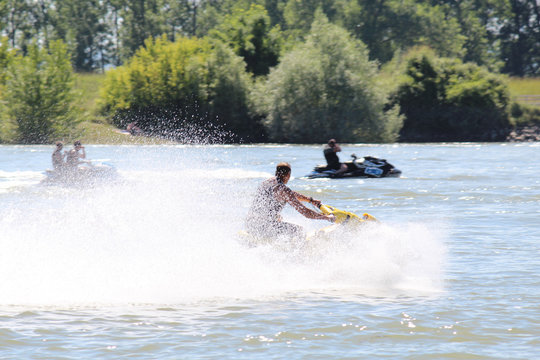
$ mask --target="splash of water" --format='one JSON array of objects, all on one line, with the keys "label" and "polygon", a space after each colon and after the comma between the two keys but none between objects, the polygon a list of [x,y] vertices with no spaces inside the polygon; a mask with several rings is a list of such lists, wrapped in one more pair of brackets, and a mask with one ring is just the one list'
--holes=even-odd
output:
[{"label": "splash of water", "polygon": [[[236,169],[204,169],[173,160],[158,169],[120,172],[124,181],[88,189],[58,188],[22,191],[17,201],[0,208],[0,273],[4,275],[0,287],[0,304],[10,304],[169,303],[222,297],[249,298],[280,296],[292,292],[324,291],[338,289],[353,290],[366,295],[399,294],[415,291],[439,292],[444,250],[441,240],[442,236],[423,224],[374,225],[353,233],[341,234],[336,241],[311,244],[311,248],[289,252],[270,246],[247,248],[237,241],[255,184],[269,175]],[[298,216],[293,216],[293,221],[309,227],[316,225]]]}]

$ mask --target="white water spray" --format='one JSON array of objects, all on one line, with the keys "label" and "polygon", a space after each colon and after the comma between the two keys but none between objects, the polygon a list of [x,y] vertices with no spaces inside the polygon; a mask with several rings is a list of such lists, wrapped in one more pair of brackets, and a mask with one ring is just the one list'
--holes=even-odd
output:
[{"label": "white water spray", "polygon": [[[271,174],[227,166],[206,168],[201,162],[180,160],[173,156],[143,170],[127,169],[120,171],[123,181],[83,190],[70,188],[33,188],[18,194],[20,200],[0,208],[0,273],[4,275],[0,287],[0,304],[37,304],[42,305],[77,304],[174,303],[224,297],[231,298],[256,298],[268,296],[283,296],[290,293],[343,289],[367,295],[400,294],[416,291],[440,291],[441,265],[445,254],[440,235],[423,225],[373,225],[353,234],[347,234],[333,243],[315,244],[309,252],[287,253],[272,247],[247,248],[238,241],[237,235],[257,184]],[[289,220],[304,225],[310,230],[326,224],[307,220],[289,211]]]}]

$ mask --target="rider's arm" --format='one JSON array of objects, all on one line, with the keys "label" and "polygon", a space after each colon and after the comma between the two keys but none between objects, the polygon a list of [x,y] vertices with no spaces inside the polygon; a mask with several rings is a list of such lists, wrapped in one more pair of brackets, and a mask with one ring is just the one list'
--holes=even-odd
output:
[{"label": "rider's arm", "polygon": [[321,201],[311,198],[313,197],[308,197],[306,196],[291,190],[295,197],[300,201],[307,202],[312,204],[318,207],[321,205]]},{"label": "rider's arm", "polygon": [[81,153],[79,157],[83,159],[87,158],[86,157],[85,149],[84,146],[81,146],[82,153]]},{"label": "rider's arm", "polygon": [[298,200],[301,201],[306,202],[310,202],[311,199],[312,201],[312,198],[306,196],[291,190],[291,191]]},{"label": "rider's arm", "polygon": [[320,219],[324,220],[333,221],[334,217],[331,215],[325,215],[314,211],[304,206],[297,198],[295,194],[297,194],[287,187],[283,186],[276,189],[276,195],[286,201],[292,206],[300,213],[304,216],[311,219]]}]

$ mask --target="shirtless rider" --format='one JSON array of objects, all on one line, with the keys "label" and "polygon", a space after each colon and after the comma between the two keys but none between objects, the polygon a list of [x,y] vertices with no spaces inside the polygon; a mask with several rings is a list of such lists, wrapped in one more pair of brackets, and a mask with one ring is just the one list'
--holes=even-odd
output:
[{"label": "shirtless rider", "polygon": [[246,224],[248,232],[256,237],[273,238],[280,235],[285,235],[290,237],[305,238],[304,230],[301,226],[289,223],[283,221],[280,214],[284,207],[288,203],[300,213],[307,218],[325,220],[332,222],[336,221],[334,215],[325,215],[312,210],[303,205],[301,202],[308,202],[315,205],[321,205],[320,201],[300,194],[290,189],[286,185],[290,178],[291,174],[291,166],[285,162],[280,162],[276,168],[275,177],[270,178],[262,182],[258,188],[247,217]]},{"label": "shirtless rider", "polygon": [[[83,162],[78,159],[85,159],[86,157],[85,149],[82,145],[80,141],[75,141],[73,149],[66,153],[66,159],[65,166],[69,172],[74,173],[78,171],[78,165]],[[78,152],[81,151],[81,153]]]}]

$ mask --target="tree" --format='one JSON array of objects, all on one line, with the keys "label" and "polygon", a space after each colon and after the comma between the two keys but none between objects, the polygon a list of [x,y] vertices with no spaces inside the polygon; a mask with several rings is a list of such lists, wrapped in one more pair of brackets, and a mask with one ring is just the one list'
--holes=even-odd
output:
[{"label": "tree", "polygon": [[470,63],[463,63],[456,59],[438,58],[432,55],[419,53],[414,55],[407,61],[406,76],[397,89],[394,100],[399,104],[405,119],[400,138],[405,141],[486,141],[503,140],[509,125],[508,108],[510,100],[506,83],[501,77],[489,72],[486,68]]},{"label": "tree", "polygon": [[8,68],[4,98],[8,120],[13,123],[16,129],[17,137],[16,141],[23,143],[48,143],[56,137],[66,136],[73,132],[78,122],[76,110],[73,105],[74,95],[72,88],[72,70],[66,46],[62,41],[52,41],[48,48],[39,48],[35,43],[28,46],[28,55],[15,57]]},{"label": "tree", "polygon": [[106,35],[109,31],[108,27],[104,21],[106,8],[101,5],[101,0],[87,0],[83,1],[75,0],[56,0],[57,23],[56,30],[59,38],[65,41],[72,50],[73,57],[72,61],[75,71],[90,71],[104,67],[104,61],[107,57],[105,50],[107,46],[106,39]]},{"label": "tree", "polygon": [[193,2],[199,5],[195,7],[196,10],[193,21],[197,25],[193,32],[197,36],[205,36],[209,34],[211,30],[217,27],[223,22],[226,17],[230,16],[239,9],[247,10],[254,6],[259,6],[264,8],[270,18],[270,26],[274,26],[279,25],[282,29],[285,24],[283,16],[283,9],[287,0],[202,0]]},{"label": "tree", "polygon": [[457,57],[463,57],[465,37],[460,34],[460,28],[456,19],[446,14],[443,7],[426,4],[421,1],[411,0],[350,0],[343,9],[343,15],[340,17],[344,27],[354,34],[367,45],[370,55],[370,59],[384,63],[390,61],[396,51],[406,51],[409,47],[420,46],[428,46],[436,50],[440,56]]},{"label": "tree", "polygon": [[25,51],[27,45],[36,34],[32,21],[33,17],[32,10],[32,3],[28,0],[6,0],[3,4],[2,19],[3,31],[8,38],[11,47],[13,48],[17,47]]},{"label": "tree", "polygon": [[455,18],[459,24],[461,34],[465,40],[463,47],[465,52],[461,58],[463,62],[473,62],[479,65],[483,65],[499,71],[500,64],[497,57],[498,51],[496,44],[493,40],[490,44],[490,29],[494,29],[494,23],[495,19],[493,11],[497,4],[501,0],[464,0],[462,1],[441,1],[441,5],[448,17]]},{"label": "tree", "polygon": [[305,43],[299,45],[284,55],[281,62],[269,75],[266,84],[261,85],[256,95],[259,112],[266,116],[266,125],[272,140],[283,142],[306,143],[325,142],[332,137],[342,142],[390,142],[395,140],[401,124],[395,108],[385,113],[383,109],[386,100],[385,96],[376,85],[377,65],[368,60],[367,50],[364,44],[352,38],[344,29],[329,23],[327,18],[319,11]]},{"label": "tree", "polygon": [[229,45],[235,53],[243,58],[247,65],[247,71],[255,75],[266,75],[271,67],[275,66],[278,62],[281,48],[282,39],[279,27],[275,27],[271,28],[270,19],[265,9],[259,5],[253,5],[247,10],[238,8],[230,15],[226,16],[223,22],[210,32],[210,36],[220,40]]},{"label": "tree", "polygon": [[5,115],[6,109],[4,105],[5,101],[3,100],[3,96],[5,92],[5,87],[8,69],[13,59],[13,55],[14,51],[9,47],[9,39],[6,37],[2,37],[0,40],[0,143],[8,141],[14,137],[14,126],[8,121]]},{"label": "tree", "polygon": [[512,0],[508,2],[507,16],[503,25],[499,32],[499,37],[501,44],[501,55],[505,63],[502,71],[517,76],[538,76],[540,73],[540,5],[537,0]]},{"label": "tree", "polygon": [[195,35],[196,19],[196,11],[198,4],[198,2],[194,0],[174,0],[172,1],[166,1],[163,7],[164,7],[162,14],[164,21],[165,32],[169,40],[174,41],[179,37],[191,35]]},{"label": "tree", "polygon": [[122,26],[120,30],[120,34],[122,45],[123,55],[126,59],[133,55],[138,48],[143,46],[146,39],[150,37],[157,37],[166,32],[163,21],[160,20],[161,0],[137,0],[127,1],[123,0],[122,9],[120,15],[123,20]]},{"label": "tree", "polygon": [[226,131],[231,131],[240,136],[246,136],[252,133],[254,127],[248,114],[248,93],[250,78],[246,72],[242,59],[234,54],[231,49],[220,43],[212,43],[205,39],[188,38],[182,37],[171,43],[164,36],[154,40],[148,39],[144,47],[139,49],[133,58],[125,65],[109,71],[104,86],[101,102],[105,111],[115,116],[116,121],[119,126],[135,121],[146,131],[177,138],[186,141],[194,140],[185,136],[185,128],[194,129],[193,125],[210,129],[218,127]]},{"label": "tree", "polygon": [[207,101],[209,105],[209,119],[215,119],[215,123],[225,130],[229,131],[234,134],[237,141],[246,142],[255,142],[260,141],[265,138],[265,132],[261,123],[257,118],[253,118],[250,111],[251,105],[249,99],[249,94],[251,87],[251,80],[249,74],[245,70],[245,64],[240,57],[234,56],[232,52],[228,47],[218,42],[213,44],[213,49],[207,62],[208,72],[208,90]]},{"label": "tree", "polygon": [[296,38],[301,38],[309,32],[316,15],[317,10],[321,11],[327,18],[332,19],[336,16],[336,10],[335,6],[336,2],[333,0],[288,0],[283,11],[287,29],[292,36]]},{"label": "tree", "polygon": [[118,28],[118,35],[120,40],[122,53],[121,56],[124,60],[128,59],[141,47],[145,45],[145,40],[149,38],[157,38],[165,33],[169,40],[173,41],[179,36],[193,35],[195,30],[193,21],[196,15],[192,12],[196,11],[198,1],[193,0],[108,0],[113,10],[118,14],[118,18],[122,20]]},{"label": "tree", "polygon": [[[6,76],[8,68],[13,58],[13,52],[9,45],[9,41],[7,37],[2,37],[0,40],[0,89],[5,85],[6,81]],[[1,95],[1,90],[0,93]]]}]

